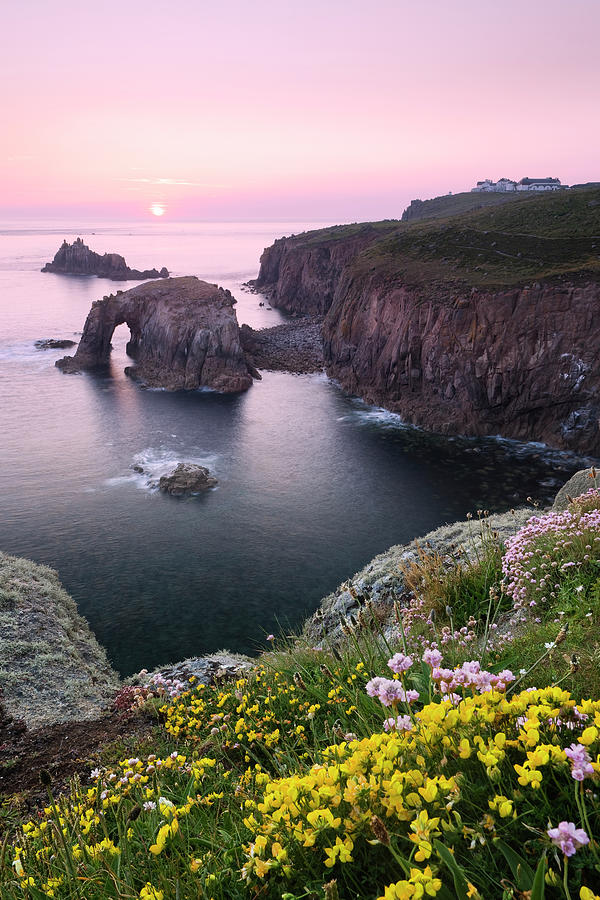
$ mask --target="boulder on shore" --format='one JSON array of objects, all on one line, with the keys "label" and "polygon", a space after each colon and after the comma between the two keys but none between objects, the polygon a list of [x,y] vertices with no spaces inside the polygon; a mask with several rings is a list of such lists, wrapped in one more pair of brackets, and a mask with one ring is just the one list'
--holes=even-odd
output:
[{"label": "boulder on shore", "polygon": [[45,265],[41,271],[61,274],[92,275],[117,280],[141,280],[170,277],[168,271],[164,266],[160,271],[155,268],[142,271],[128,267],[123,256],[116,253],[106,253],[101,255],[93,251],[83,242],[81,238],[77,238],[71,245],[65,240],[55,255],[53,261]]},{"label": "boulder on shore", "polygon": [[169,475],[161,476],[159,483],[159,490],[176,496],[203,492],[217,485],[219,481],[212,476],[206,467],[190,463],[180,462]]}]

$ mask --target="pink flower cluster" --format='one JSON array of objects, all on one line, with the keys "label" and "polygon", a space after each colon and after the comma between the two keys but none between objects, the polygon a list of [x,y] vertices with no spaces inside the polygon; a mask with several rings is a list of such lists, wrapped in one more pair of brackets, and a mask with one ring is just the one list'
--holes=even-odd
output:
[{"label": "pink flower cluster", "polygon": [[414,690],[406,690],[400,681],[387,679],[382,677],[375,677],[366,683],[366,691],[369,696],[374,698],[378,698],[383,705],[387,707],[392,706],[401,702],[406,703],[411,703],[419,698],[419,693]]},{"label": "pink flower cluster", "polygon": [[400,674],[410,669],[413,664],[413,660],[411,656],[406,655],[402,653],[396,653],[387,663],[388,667],[396,674]]},{"label": "pink flower cluster", "polygon": [[574,822],[561,821],[557,828],[548,829],[547,834],[551,839],[553,844],[559,848],[567,858],[573,856],[579,848],[589,843],[589,838],[585,830],[576,828]]},{"label": "pink flower cluster", "polygon": [[486,670],[482,670],[479,661],[473,660],[462,664],[462,666],[454,669],[441,668],[436,665],[432,670],[432,679],[437,683],[442,694],[453,695],[459,689],[471,688],[480,693],[488,692],[493,689],[500,690],[505,690],[508,684],[515,680],[516,676],[509,670],[504,670],[496,675]]},{"label": "pink flower cluster", "polygon": [[409,715],[401,715],[403,716],[391,717],[384,720],[383,725],[384,730],[388,732],[393,730],[398,731],[410,731],[413,727],[413,723]]},{"label": "pink flower cluster", "polygon": [[164,677],[160,672],[151,677],[148,685],[152,690],[160,695],[167,695],[173,700],[190,687],[180,680],[175,678],[172,679]]},{"label": "pink flower cluster", "polygon": [[569,748],[564,749],[565,754],[571,761],[572,767],[571,774],[573,778],[578,781],[583,781],[585,777],[594,774],[594,770],[591,764],[591,758],[585,747],[577,743],[572,743]]},{"label": "pink flower cluster", "polygon": [[572,575],[588,562],[597,558],[600,541],[600,509],[593,509],[588,512],[566,510],[532,517],[518,533],[507,540],[502,566],[506,581],[506,592],[511,596],[516,607],[534,605],[555,597],[563,574],[568,572]]}]

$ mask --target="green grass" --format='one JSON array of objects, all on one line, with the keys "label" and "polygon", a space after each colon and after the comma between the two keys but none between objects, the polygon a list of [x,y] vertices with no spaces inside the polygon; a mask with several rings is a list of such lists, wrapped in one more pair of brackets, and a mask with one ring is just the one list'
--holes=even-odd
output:
[{"label": "green grass", "polygon": [[[479,639],[470,644],[451,638],[442,648],[446,665],[481,657],[490,614],[500,615],[507,600],[499,564],[502,548],[483,520],[484,542],[453,558],[420,552],[410,572],[414,603],[397,609],[397,634],[366,604],[352,624],[346,623],[344,646],[318,649],[294,636],[260,657],[254,670],[236,681],[210,686],[194,685],[173,702],[151,703],[161,725],[142,742],[119,741],[103,751],[93,786],[74,781],[70,796],[55,797],[49,784],[47,809],[27,824],[17,804],[4,803],[0,817],[8,835],[0,852],[0,896],[5,900],[41,897],[140,900],[198,897],[215,900],[320,900],[324,897],[365,900],[418,896],[410,887],[420,878],[440,900],[564,899],[563,882],[575,900],[582,885],[597,885],[600,872],[600,802],[595,789],[600,771],[576,782],[563,749],[578,739],[594,761],[600,750],[600,703],[583,704],[584,720],[573,710],[575,698],[600,698],[600,576],[583,581],[567,572],[541,623],[513,625],[512,641],[496,643],[487,654],[494,672],[509,667],[523,678],[504,695],[480,694],[465,688],[460,708],[439,701],[431,668],[419,658],[428,641],[440,640],[440,622],[425,615],[433,610],[446,617],[446,633],[472,620]],[[365,690],[371,678],[391,675],[386,661],[401,650],[414,656],[409,671],[391,683],[420,691],[413,707],[401,699],[387,707]],[[584,828],[594,841],[567,862],[551,845],[546,829],[563,819]],[[382,733],[383,718],[406,715],[409,731]],[[558,687],[537,693],[520,693],[531,685]],[[566,550],[582,556],[576,540]]]},{"label": "green grass", "polygon": [[[447,293],[467,285],[484,288],[498,288],[524,284],[544,279],[600,278],[600,188],[572,190],[540,196],[516,193],[508,202],[500,195],[461,195],[443,200],[434,217],[405,222],[386,221],[338,226],[304,233],[291,239],[298,249],[354,239],[361,235],[370,242],[351,264],[357,273],[376,271],[382,278],[412,285],[427,284],[430,290],[436,286]],[[486,198],[478,201],[483,208],[473,208],[473,198]]]}]

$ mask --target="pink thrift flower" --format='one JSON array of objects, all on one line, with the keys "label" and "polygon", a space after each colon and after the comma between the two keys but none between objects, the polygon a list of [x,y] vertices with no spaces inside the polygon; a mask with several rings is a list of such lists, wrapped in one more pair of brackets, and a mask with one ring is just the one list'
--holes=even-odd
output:
[{"label": "pink thrift flower", "polygon": [[591,764],[591,758],[584,746],[577,743],[572,743],[569,748],[564,749],[565,755],[571,760],[572,766],[571,774],[573,779],[579,781],[583,781],[587,775],[594,775],[594,770]]},{"label": "pink thrift flower", "polygon": [[389,658],[387,665],[394,673],[399,674],[408,670],[412,666],[413,662],[412,657],[404,655],[403,653],[396,653],[390,660]]},{"label": "pink thrift flower", "polygon": [[423,652],[422,660],[433,668],[439,667],[442,660],[442,654],[439,650],[435,649],[428,648]]},{"label": "pink thrift flower", "polygon": [[383,724],[384,730],[388,732],[392,730],[401,731],[410,731],[414,727],[411,719],[409,715],[404,715],[394,718],[392,717],[385,720]]},{"label": "pink thrift flower", "polygon": [[579,848],[589,843],[589,838],[584,829],[577,829],[573,822],[561,821],[557,828],[548,829],[547,833],[554,845],[561,849],[566,857],[573,856]]}]

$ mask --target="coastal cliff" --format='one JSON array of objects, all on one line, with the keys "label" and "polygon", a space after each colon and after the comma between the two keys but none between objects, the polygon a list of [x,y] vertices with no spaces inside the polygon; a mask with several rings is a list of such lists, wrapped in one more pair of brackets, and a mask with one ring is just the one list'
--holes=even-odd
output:
[{"label": "coastal cliff", "polygon": [[55,255],[53,261],[45,265],[40,271],[61,274],[92,275],[118,281],[129,280],[141,280],[170,277],[168,271],[164,266],[160,271],[155,268],[142,271],[128,267],[123,256],[116,253],[106,253],[101,255],[93,251],[83,242],[81,238],[77,238],[71,245],[65,240]]},{"label": "coastal cliff", "polygon": [[272,305],[301,312],[324,311],[323,340],[326,371],[348,391],[400,414],[406,421],[438,432],[503,436],[523,440],[535,440],[580,453],[600,454],[600,192],[592,189],[552,198],[517,200],[500,208],[473,212],[451,219],[408,225],[350,226],[280,240],[263,253],[257,287],[268,285]]},{"label": "coastal cliff", "polygon": [[151,282],[94,302],[86,320],[82,336],[75,355],[59,359],[55,364],[68,374],[108,364],[112,334],[118,325],[126,323],[132,335],[126,350],[135,360],[135,366],[125,368],[126,373],[148,385],[173,390],[194,390],[204,386],[225,393],[244,391],[253,383],[240,341],[238,324],[233,307],[235,301],[229,291],[190,276]]},{"label": "coastal cliff", "polygon": [[331,305],[339,278],[347,265],[376,240],[393,229],[395,221],[355,226],[339,226],[326,230],[301,235],[297,238],[281,238],[262,253],[259,274],[253,286],[268,297],[273,305],[286,311],[312,315],[323,315]]}]

